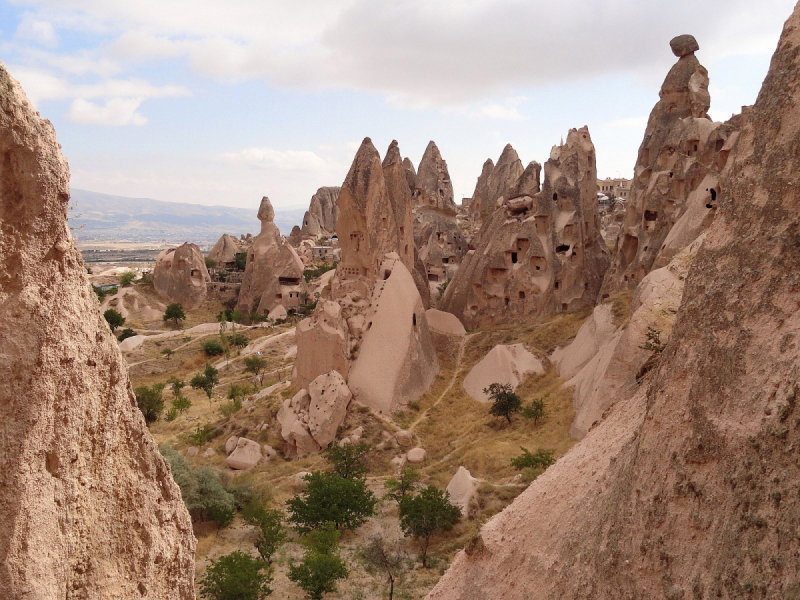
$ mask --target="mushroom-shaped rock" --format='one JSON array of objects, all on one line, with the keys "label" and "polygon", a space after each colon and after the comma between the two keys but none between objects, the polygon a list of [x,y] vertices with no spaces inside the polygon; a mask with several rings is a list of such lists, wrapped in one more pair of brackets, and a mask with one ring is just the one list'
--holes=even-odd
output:
[{"label": "mushroom-shaped rock", "polygon": [[406,430],[401,430],[395,433],[395,440],[397,444],[404,447],[408,447],[413,445],[413,437],[412,433]]},{"label": "mushroom-shaped rock", "polygon": [[274,210],[268,197],[264,196],[261,201],[257,216],[258,219],[263,222],[268,222],[270,223],[274,221]]},{"label": "mushroom-shaped rock", "polygon": [[238,470],[246,470],[252,468],[258,464],[262,457],[260,445],[256,442],[247,438],[241,437],[238,441],[235,449],[226,459],[227,464],[230,468]]},{"label": "mushroom-shaped rock", "polygon": [[465,335],[466,331],[463,325],[457,317],[451,313],[446,312],[435,309],[427,309],[426,316],[430,329],[436,332],[451,335]]},{"label": "mushroom-shaped rock", "polygon": [[407,455],[407,461],[412,464],[419,464],[424,462],[427,456],[427,452],[423,448],[419,447],[415,447],[410,450]]},{"label": "mushroom-shaped rock", "polygon": [[345,379],[335,370],[318,377],[311,383],[308,390],[310,397],[308,428],[315,441],[323,448],[327,447],[334,439],[339,426],[345,418],[352,396]]},{"label": "mushroom-shaped rock", "polygon": [[478,480],[471,476],[470,472],[461,465],[446,487],[446,491],[449,495],[450,501],[461,508],[464,515],[468,513],[469,504],[478,486]]},{"label": "mushroom-shaped rock", "polygon": [[226,441],[225,448],[226,454],[228,455],[236,449],[239,438],[236,436],[232,436]]},{"label": "mushroom-shaped rock", "polygon": [[698,50],[699,50],[699,45],[694,36],[686,34],[675,37],[670,42],[670,46],[676,57],[683,57],[692,54]]},{"label": "mushroom-shaped rock", "polygon": [[544,373],[544,368],[540,360],[526,349],[522,343],[513,345],[499,345],[494,347],[470,372],[465,379],[463,385],[468,394],[475,399],[482,402],[487,402],[490,398],[482,391],[493,383],[510,384],[514,390],[527,373]]}]

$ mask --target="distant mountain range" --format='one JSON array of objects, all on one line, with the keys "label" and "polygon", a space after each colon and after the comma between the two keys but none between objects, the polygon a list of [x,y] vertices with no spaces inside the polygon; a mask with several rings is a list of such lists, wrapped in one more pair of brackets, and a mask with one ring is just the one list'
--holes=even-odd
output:
[{"label": "distant mountain range", "polygon": [[[257,204],[251,209],[160,201],[146,198],[134,198],[111,195],[72,188],[68,218],[73,235],[77,241],[102,240],[137,242],[158,242],[164,240],[175,242],[189,241],[200,244],[213,243],[225,232],[237,237],[241,234],[251,233],[255,236],[260,230],[260,224],[256,216],[258,209]],[[283,235],[288,235],[294,225],[300,225],[306,208],[275,210],[275,222]]]}]

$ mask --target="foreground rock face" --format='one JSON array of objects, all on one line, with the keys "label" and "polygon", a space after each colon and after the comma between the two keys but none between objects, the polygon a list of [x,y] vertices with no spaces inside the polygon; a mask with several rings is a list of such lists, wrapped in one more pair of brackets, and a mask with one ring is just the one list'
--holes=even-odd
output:
[{"label": "foreground rock face", "polygon": [[429,599],[528,598],[789,598],[796,592],[800,571],[796,559],[800,543],[795,535],[800,499],[794,491],[800,474],[795,453],[799,441],[796,370],[800,355],[796,339],[800,326],[796,275],[800,205],[795,179],[800,169],[800,106],[794,100],[800,73],[800,6],[787,22],[762,90],[731,156],[731,176],[724,185],[719,217],[713,222],[686,279],[683,299],[671,337],[655,373],[632,398],[619,400],[607,418],[482,530],[485,551],[470,556],[460,553]]},{"label": "foreground rock face", "polygon": [[[573,310],[594,304],[608,265],[608,254],[600,233],[596,194],[596,172],[594,147],[586,127],[569,131],[565,144],[553,148],[544,168],[545,180],[540,190],[538,163],[531,163],[506,190],[503,205],[489,214],[462,263],[440,302],[440,308],[457,316],[469,330],[479,326],[541,317],[559,311]],[[515,164],[508,157],[498,163],[508,164]]]},{"label": "foreground rock face", "polygon": [[0,457],[0,589],[4,598],[103,598],[114,599],[145,598],[194,599],[194,539],[190,519],[165,461],[159,454],[135,402],[126,367],[86,279],[84,265],[67,227],[69,169],[59,150],[52,124],[38,117],[19,86],[0,63],[0,148],[5,161],[0,176],[0,373],[0,417],[3,429]]},{"label": "foreground rock face", "polygon": [[660,92],[660,99],[651,112],[635,168],[630,198],[616,243],[614,256],[602,287],[602,296],[608,296],[620,290],[635,288],[650,271],[664,266],[713,222],[721,199],[720,179],[733,144],[737,139],[742,117],[735,117],[725,123],[712,122],[707,113],[710,103],[708,74],[694,54],[697,44],[692,36],[681,36],[672,41],[673,50],[680,58],[667,75]]},{"label": "foreground rock face", "polygon": [[177,248],[165,250],[158,255],[154,269],[153,282],[156,291],[166,297],[172,302],[181,304],[186,308],[192,308],[200,304],[205,299],[210,278],[205,263],[205,259],[197,244],[185,243]]},{"label": "foreground rock face", "polygon": [[258,214],[261,225],[261,230],[248,251],[246,266],[238,301],[237,308],[246,313],[254,311],[268,315],[279,305],[288,312],[296,309],[301,303],[306,287],[303,277],[304,266],[293,247],[285,240],[281,238],[280,233],[274,222],[274,210],[267,196],[262,198]]},{"label": "foreground rock face", "polygon": [[305,236],[319,237],[324,236],[329,237],[336,233],[337,229],[338,214],[337,201],[340,190],[340,187],[320,187],[312,197],[310,202],[309,209],[305,214],[303,218],[303,224],[300,233]]}]

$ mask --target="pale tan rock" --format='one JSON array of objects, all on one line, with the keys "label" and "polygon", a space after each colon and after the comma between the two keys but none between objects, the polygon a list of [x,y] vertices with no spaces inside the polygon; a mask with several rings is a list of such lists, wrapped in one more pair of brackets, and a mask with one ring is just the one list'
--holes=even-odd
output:
[{"label": "pale tan rock", "polygon": [[185,308],[194,308],[205,300],[210,279],[202,252],[195,244],[185,243],[179,247],[162,251],[157,257],[153,275],[153,283],[156,291],[167,298],[172,303],[180,303]]},{"label": "pale tan rock", "polygon": [[[800,348],[789,341],[798,321],[796,283],[786,276],[787,256],[796,253],[794,238],[775,235],[775,231],[796,231],[800,213],[794,180],[800,130],[800,105],[790,101],[800,70],[800,7],[796,7],[786,26],[755,106],[750,110],[731,158],[731,175],[723,184],[724,199],[691,268],[672,334],[656,371],[631,399],[619,398],[605,419],[501,513],[482,528],[483,552],[457,555],[447,573],[428,596],[430,600],[470,600],[476,598],[638,598],[747,597],[754,588],[764,598],[790,598],[795,579],[782,572],[761,568],[759,556],[769,556],[772,564],[792,564],[796,546],[783,535],[766,533],[783,531],[800,502],[794,494],[784,494],[781,482],[794,481],[798,469],[794,456],[795,374]],[[765,490],[774,490],[774,497],[765,500]],[[620,569],[609,569],[609,559]]]},{"label": "pale tan rock", "polygon": [[307,477],[312,473],[305,471],[303,471],[296,474],[293,478],[293,484],[295,488],[299,490],[303,490],[307,488],[308,484]]},{"label": "pale tan rock", "polygon": [[478,487],[479,481],[471,475],[471,474],[465,467],[460,466],[446,487],[446,491],[452,504],[460,507],[464,516],[468,516],[469,505]]},{"label": "pale tan rock", "polygon": [[498,202],[502,199],[508,199],[508,194],[524,172],[524,168],[516,152],[511,145],[507,144],[504,148],[495,166],[489,159],[484,165],[481,175],[478,180],[470,208],[473,220],[477,222],[485,221],[499,206]]},{"label": "pale tan rock", "polygon": [[215,455],[216,455],[216,451],[212,448],[207,448],[203,453],[204,458],[209,458]]},{"label": "pale tan rock", "polygon": [[229,267],[236,265],[235,255],[243,251],[243,247],[238,239],[228,234],[223,234],[219,240],[214,245],[208,255],[208,259],[216,262],[218,267]]},{"label": "pale tan rock", "polygon": [[401,430],[396,432],[394,437],[398,445],[406,447],[413,445],[413,436],[410,431],[405,430]]},{"label": "pale tan rock", "polygon": [[325,300],[319,302],[312,317],[299,322],[296,330],[297,350],[293,380],[299,388],[306,388],[319,375],[335,370],[346,377],[349,370],[349,335],[346,323],[343,318],[341,306],[336,302]]},{"label": "pale tan rock", "polygon": [[429,309],[425,312],[428,323],[430,329],[436,332],[451,335],[465,335],[466,331],[464,327],[455,315],[435,309]]},{"label": "pale tan rock", "polygon": [[0,62],[0,147],[4,161],[0,173],[0,421],[0,503],[0,597],[11,599],[102,598],[112,600],[143,597],[188,600],[194,598],[194,539],[191,522],[167,463],[162,459],[136,405],[125,362],[88,284],[85,266],[67,225],[69,171],[50,122],[40,118],[18,84]]},{"label": "pale tan rock", "polygon": [[446,213],[455,214],[456,210],[453,194],[453,188],[446,162],[442,157],[438,148],[434,142],[430,141],[424,153],[417,170],[415,181],[415,188],[414,201],[417,206],[432,208]]},{"label": "pale tan rock", "polygon": [[200,450],[197,446],[192,446],[187,449],[187,450],[185,454],[186,457],[190,458],[195,457],[199,455]]},{"label": "pale tan rock", "polygon": [[[522,174],[522,180],[508,184],[506,194],[524,194],[503,199],[502,207],[488,214],[477,236],[470,241],[473,249],[467,254],[437,308],[455,314],[468,330],[482,326],[536,319],[558,312],[594,306],[610,258],[601,235],[596,193],[595,150],[586,127],[570,130],[565,144],[553,147],[550,158],[544,165],[545,179],[539,192],[538,165],[534,162]],[[510,166],[516,163],[507,158],[501,162]]]},{"label": "pale tan rock", "polygon": [[301,234],[316,237],[324,236],[329,237],[335,234],[337,230],[338,212],[337,201],[340,190],[340,187],[320,187],[312,197],[310,203],[308,211],[304,214]]},{"label": "pale tan rock", "polygon": [[316,443],[322,448],[327,447],[335,438],[337,429],[344,419],[347,413],[347,409],[353,396],[341,374],[334,370],[326,374],[318,376],[309,386],[310,403],[309,410],[308,428]]},{"label": "pale tan rock", "polygon": [[556,349],[551,356],[551,360],[558,371],[560,377],[566,380],[576,375],[600,350],[611,338],[617,329],[614,323],[614,317],[611,304],[607,303],[596,307],[587,321],[582,325],[573,341],[566,347]]},{"label": "pale tan rock", "polygon": [[363,436],[364,430],[362,426],[355,429],[348,434],[348,438],[354,443],[358,443]]},{"label": "pale tan rock", "polygon": [[438,362],[432,344],[423,306],[412,277],[397,255],[389,254],[381,265],[384,278],[375,288],[369,310],[366,314],[366,324],[358,357],[353,363],[347,378],[348,385],[357,401],[379,412],[390,413],[418,398],[426,391],[435,378],[438,371]]},{"label": "pale tan rock", "polygon": [[424,462],[427,456],[427,452],[422,448],[417,447],[410,449],[406,456],[407,462],[413,464],[420,464]]},{"label": "pale tan rock", "polygon": [[414,222],[412,216],[412,191],[409,187],[408,174],[399,150],[397,141],[393,140],[382,163],[382,171],[390,201],[393,209],[398,230],[398,240],[397,251],[403,263],[409,271],[413,270],[415,258],[415,245]]},{"label": "pale tan rock", "polygon": [[454,277],[464,256],[468,252],[469,244],[457,222],[455,215],[442,213],[425,207],[419,207],[416,212],[414,220],[414,242],[418,249],[418,257],[422,265],[422,274],[425,280],[431,283],[434,287]]},{"label": "pale tan rock", "polygon": [[226,442],[225,446],[225,450],[227,455],[234,451],[237,446],[239,438],[236,436],[230,436]]},{"label": "pale tan rock", "polygon": [[261,447],[257,442],[241,437],[238,441],[236,447],[226,460],[227,465],[232,469],[239,470],[247,470],[256,466],[262,460]]},{"label": "pale tan rock", "polygon": [[267,458],[265,459],[270,459],[277,455],[277,452],[272,446],[268,445],[264,445],[262,449],[263,456]]},{"label": "pale tan rock", "polygon": [[471,370],[464,380],[463,387],[472,398],[481,402],[488,402],[489,397],[482,391],[493,383],[510,384],[514,390],[528,373],[544,373],[544,368],[540,360],[526,349],[522,343],[513,345],[497,345],[478,363]]}]

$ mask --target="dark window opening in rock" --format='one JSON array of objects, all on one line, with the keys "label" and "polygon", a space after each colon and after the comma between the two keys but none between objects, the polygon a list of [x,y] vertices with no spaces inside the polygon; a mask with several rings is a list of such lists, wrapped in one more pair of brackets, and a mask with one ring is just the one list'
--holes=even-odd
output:
[{"label": "dark window opening in rock", "polygon": [[279,300],[282,299],[282,294],[278,293],[275,297]]},{"label": "dark window opening in rock", "polygon": [[530,258],[531,268],[537,271],[541,271],[546,269],[546,258],[538,256],[535,256]]},{"label": "dark window opening in rock", "polygon": [[249,259],[249,261],[253,261],[254,259],[254,253],[251,253]]},{"label": "dark window opening in rock", "polygon": [[404,253],[407,254],[408,254],[408,244],[406,244],[404,249]]},{"label": "dark window opening in rock", "polygon": [[279,285],[286,286],[299,285],[300,281],[300,278],[284,277],[279,277]]},{"label": "dark window opening in rock", "polygon": [[589,289],[589,283],[588,281],[584,283],[584,289],[587,290]]},{"label": "dark window opening in rock", "polygon": [[529,247],[530,243],[528,239],[526,238],[518,238],[516,241],[516,245],[517,251],[521,252],[525,252]]},{"label": "dark window opening in rock", "polygon": [[372,322],[369,322],[367,325],[367,326],[366,330],[368,331],[370,330],[372,326]]},{"label": "dark window opening in rock", "polygon": [[417,318],[415,312],[412,316],[412,326],[416,327],[417,323]]},{"label": "dark window opening in rock", "polygon": [[558,199],[558,195],[559,194],[555,193],[553,195],[553,201],[557,201]]},{"label": "dark window opening in rock", "polygon": [[505,297],[504,302],[506,307],[509,306],[510,300],[510,298],[509,297]]},{"label": "dark window opening in rock", "polygon": [[562,311],[567,311],[568,309],[568,304],[566,303],[562,303],[561,308],[562,306]]},{"label": "dark window opening in rock", "polygon": [[442,259],[442,263],[445,264],[449,264],[449,257],[443,257]]},{"label": "dark window opening in rock", "polygon": [[525,292],[523,291],[519,291],[519,298],[524,300],[525,298]]},{"label": "dark window opening in rock", "polygon": [[560,281],[556,280],[554,284],[554,289],[556,289],[556,290],[560,288]]},{"label": "dark window opening in rock", "polygon": [[609,294],[603,294],[602,296],[602,300],[605,300],[609,298],[610,297]]},{"label": "dark window opening in rock", "polygon": [[433,273],[428,273],[428,281],[438,282],[439,281],[439,277],[437,274]]},{"label": "dark window opening in rock", "polygon": [[516,264],[518,261],[518,253],[516,252],[512,252],[511,255],[511,260],[512,264]]},{"label": "dark window opening in rock", "polygon": [[694,144],[694,151],[697,152],[698,150],[698,145],[696,144]]},{"label": "dark window opening in rock", "polygon": [[624,277],[624,281],[626,282],[628,281],[628,277],[626,274]]},{"label": "dark window opening in rock", "polygon": [[562,254],[568,252],[571,246],[562,244],[563,245],[558,245],[556,248],[556,252]]},{"label": "dark window opening in rock", "polygon": [[644,217],[645,221],[652,221],[650,222],[657,220],[658,216],[658,212],[657,211],[653,211],[645,210],[644,213]]},{"label": "dark window opening in rock", "polygon": [[715,152],[719,152],[723,149],[725,141],[721,139],[718,139],[715,144]]},{"label": "dark window opening in rock", "polygon": [[400,228],[400,235],[403,236],[404,234],[404,228],[402,225]]},{"label": "dark window opening in rock", "polygon": [[383,279],[386,280],[390,277],[391,273],[391,270],[388,270],[388,269],[384,271],[384,274]]},{"label": "dark window opening in rock", "polygon": [[669,177],[672,178],[674,174],[673,172],[669,172]]}]

